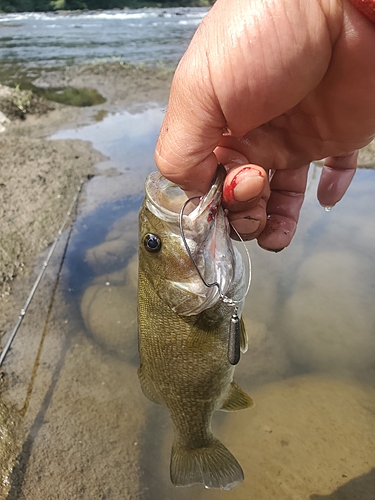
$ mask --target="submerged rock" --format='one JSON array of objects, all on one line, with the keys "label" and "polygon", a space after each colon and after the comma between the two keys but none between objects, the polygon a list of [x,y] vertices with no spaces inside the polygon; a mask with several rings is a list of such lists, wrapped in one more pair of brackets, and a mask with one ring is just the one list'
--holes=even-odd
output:
[{"label": "submerged rock", "polygon": [[111,229],[107,234],[106,241],[94,247],[88,249],[86,253],[85,259],[95,275],[100,275],[120,269],[124,269],[125,264],[134,253],[136,253],[138,245],[138,213],[134,210],[114,223]]},{"label": "submerged rock", "polygon": [[136,323],[137,301],[136,281],[137,263],[137,256],[134,256],[125,269],[109,274],[97,277],[86,290],[83,295],[81,303],[81,313],[88,331],[95,340],[104,348],[124,355],[128,361],[133,362],[137,360],[137,328]]}]

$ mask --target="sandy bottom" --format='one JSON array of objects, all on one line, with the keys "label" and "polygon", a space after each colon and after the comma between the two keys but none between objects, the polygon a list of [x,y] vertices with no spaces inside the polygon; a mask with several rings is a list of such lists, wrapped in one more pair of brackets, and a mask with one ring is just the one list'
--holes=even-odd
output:
[{"label": "sandy bottom", "polygon": [[[171,486],[166,487],[164,498],[183,500],[194,498],[245,500],[251,499],[308,500],[328,499],[333,500],[373,500],[375,488],[375,438],[372,430],[375,424],[375,389],[362,386],[353,381],[320,376],[293,377],[287,380],[265,385],[250,393],[257,405],[252,409],[233,413],[218,419],[214,427],[217,435],[235,456],[243,468],[245,476],[244,482],[229,492],[206,490],[199,484],[188,489],[175,489]],[[166,437],[161,462],[168,463],[172,436],[170,431]],[[163,473],[166,486],[168,470]]]}]

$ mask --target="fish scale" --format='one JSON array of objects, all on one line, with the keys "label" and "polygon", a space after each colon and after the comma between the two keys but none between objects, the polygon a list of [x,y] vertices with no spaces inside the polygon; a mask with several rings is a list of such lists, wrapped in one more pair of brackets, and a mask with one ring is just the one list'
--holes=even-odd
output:
[{"label": "fish scale", "polygon": [[[244,479],[243,472],[234,455],[212,434],[211,421],[214,410],[232,411],[252,407],[254,402],[233,381],[234,367],[228,360],[228,338],[233,306],[223,302],[219,292],[204,285],[183,243],[179,228],[179,213],[171,211],[176,195],[181,199],[182,191],[155,172],[146,179],[146,196],[139,213],[139,258],[138,311],[140,365],[138,372],[143,393],[152,401],[167,405],[173,424],[174,430],[170,470],[172,483],[178,486],[188,486],[200,482],[208,488],[230,489]],[[240,316],[245,288],[243,263],[229,236],[228,224],[221,203],[222,188],[225,170],[220,168],[211,188],[192,212],[184,217],[190,248],[195,248],[192,257],[205,264],[201,271],[209,281],[219,280],[226,298],[234,299]],[[241,319],[242,350],[246,343],[243,323]],[[210,254],[210,248],[215,248],[215,255]]]}]

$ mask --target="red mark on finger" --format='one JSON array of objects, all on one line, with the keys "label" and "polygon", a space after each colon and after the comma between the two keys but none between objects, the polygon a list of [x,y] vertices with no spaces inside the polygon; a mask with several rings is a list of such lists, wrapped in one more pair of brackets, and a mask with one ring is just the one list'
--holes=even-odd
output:
[{"label": "red mark on finger", "polygon": [[234,176],[230,183],[225,185],[223,191],[223,198],[226,203],[230,203],[236,201],[234,195],[234,191],[237,186],[241,180],[244,173],[251,171],[251,177],[256,177],[254,176],[262,177],[262,173],[258,170],[251,167],[244,167]]}]

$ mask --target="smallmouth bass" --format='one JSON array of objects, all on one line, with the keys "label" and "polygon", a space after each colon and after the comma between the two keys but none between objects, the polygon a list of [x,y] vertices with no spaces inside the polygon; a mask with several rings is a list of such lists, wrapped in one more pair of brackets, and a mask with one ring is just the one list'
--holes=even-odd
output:
[{"label": "smallmouth bass", "polygon": [[[180,233],[179,214],[187,196],[179,187],[163,178],[159,172],[153,172],[147,179],[145,185],[146,195],[139,214],[139,255],[138,320],[140,365],[138,373],[143,392],[150,400],[167,405],[174,427],[174,440],[172,448],[170,471],[172,483],[179,487],[202,483],[208,488],[230,489],[244,479],[242,469],[232,454],[211,432],[211,418],[215,410],[233,411],[253,406],[252,399],[233,382],[234,366],[228,362],[228,343],[229,327],[234,307],[223,300],[216,286],[208,287],[204,284],[186,250]],[[240,301],[236,305],[241,316],[246,286],[244,268],[241,256],[229,237],[229,224],[221,203],[225,169],[221,166],[210,190],[190,213],[183,216],[184,235],[195,263],[208,283],[218,282],[222,293],[226,298]],[[241,319],[241,350],[246,351],[246,333]]]}]

